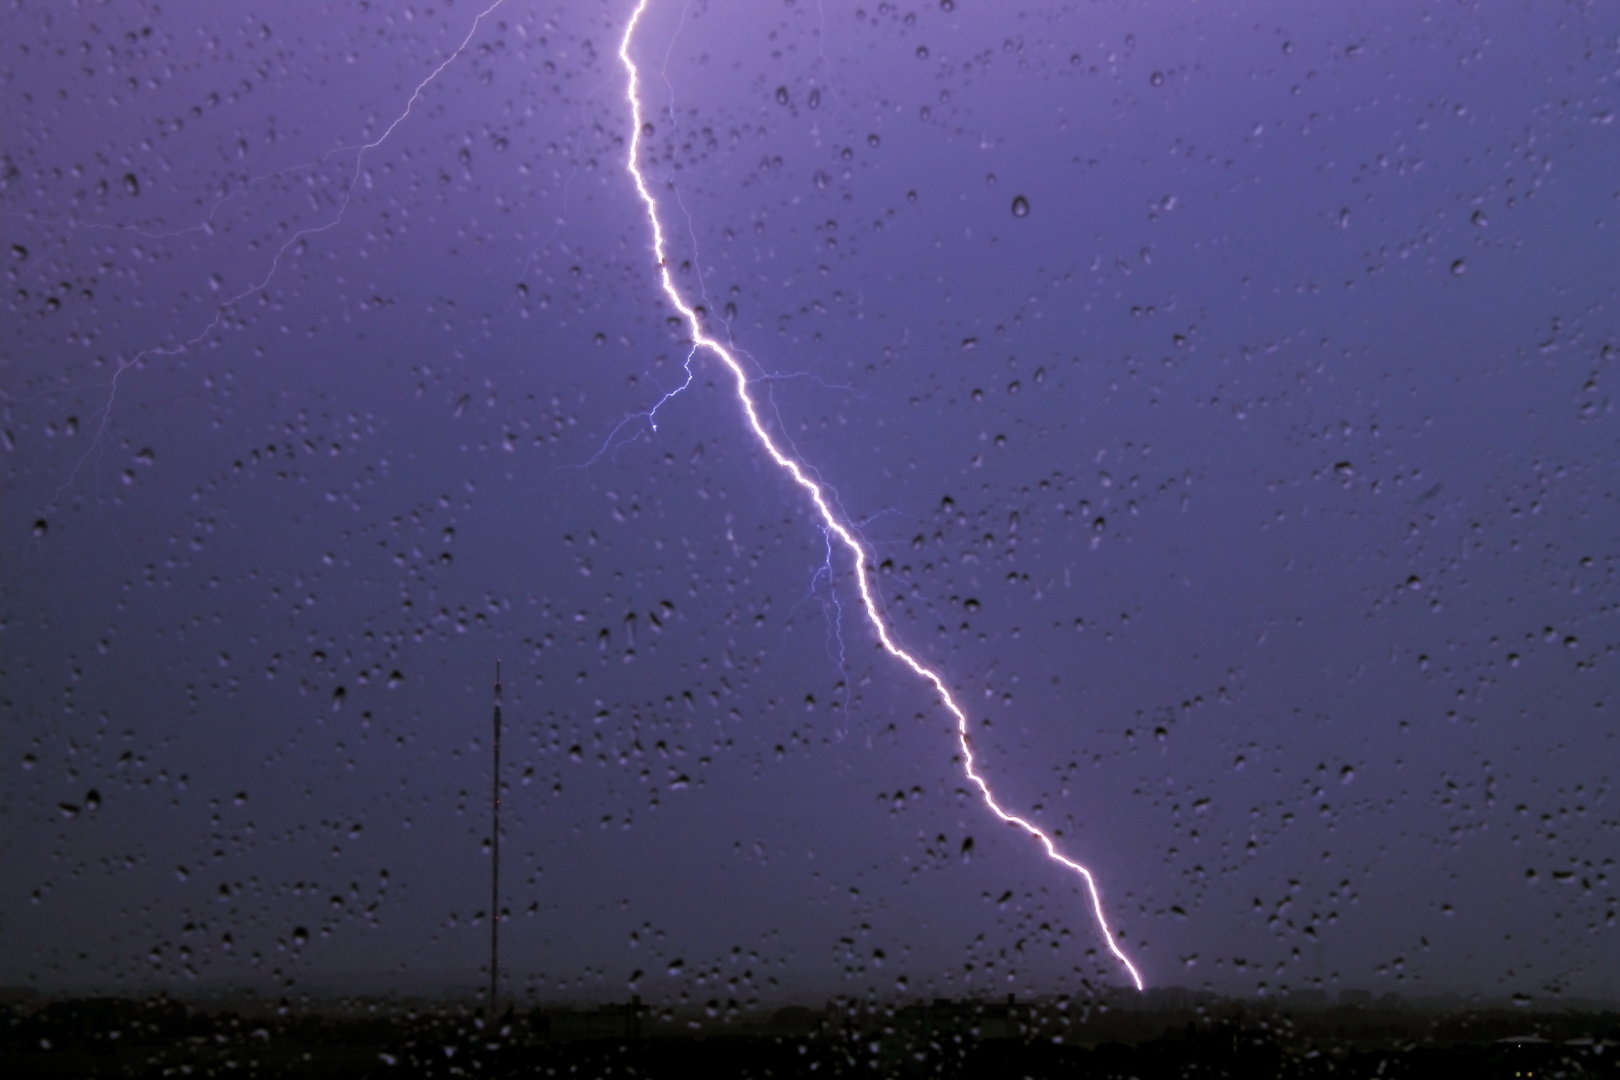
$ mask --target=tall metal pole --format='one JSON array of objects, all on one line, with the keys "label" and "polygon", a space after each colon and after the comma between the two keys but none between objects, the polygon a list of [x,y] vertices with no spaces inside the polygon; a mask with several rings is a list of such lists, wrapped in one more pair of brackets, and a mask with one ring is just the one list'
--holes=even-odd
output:
[{"label": "tall metal pole", "polygon": [[490,977],[487,1014],[490,1024],[494,1023],[497,992],[498,966],[499,874],[500,829],[499,825],[500,791],[501,687],[499,658],[496,663],[494,692],[493,731],[492,833],[492,863],[490,921]]}]

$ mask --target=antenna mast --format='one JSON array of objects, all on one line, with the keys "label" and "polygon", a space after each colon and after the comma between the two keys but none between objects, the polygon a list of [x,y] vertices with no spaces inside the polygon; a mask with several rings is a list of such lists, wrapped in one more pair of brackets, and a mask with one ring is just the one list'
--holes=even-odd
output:
[{"label": "antenna mast", "polygon": [[493,723],[492,831],[491,838],[492,860],[490,923],[490,976],[487,1013],[490,1024],[494,1023],[497,994],[498,966],[499,886],[500,829],[499,825],[500,785],[501,694],[500,660],[497,659],[495,673]]}]

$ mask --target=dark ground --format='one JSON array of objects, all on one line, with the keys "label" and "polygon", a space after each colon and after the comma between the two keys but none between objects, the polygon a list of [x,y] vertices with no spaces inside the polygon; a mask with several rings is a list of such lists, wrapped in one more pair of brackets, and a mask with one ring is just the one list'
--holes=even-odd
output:
[{"label": "dark ground", "polygon": [[299,1014],[285,1004],[245,1010],[199,1008],[168,999],[84,998],[5,1005],[0,1017],[0,1075],[80,1077],[237,1076],[272,1077],[744,1076],[1085,1077],[1548,1077],[1620,1076],[1620,1012],[1598,1010],[1453,1009],[1415,1008],[1386,1001],[1331,1008],[1260,1007],[1186,995],[1166,1007],[1118,1007],[1050,1001],[1030,1004],[938,1001],[894,1009],[838,1002],[820,1009],[789,1006],[755,1022],[689,1019],[628,1004],[566,1010],[509,1011],[489,1026],[475,1007],[347,998]]}]

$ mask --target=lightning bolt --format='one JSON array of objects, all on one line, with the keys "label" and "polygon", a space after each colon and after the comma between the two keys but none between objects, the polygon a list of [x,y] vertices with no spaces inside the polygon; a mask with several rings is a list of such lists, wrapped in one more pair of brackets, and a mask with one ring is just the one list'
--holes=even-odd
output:
[{"label": "lightning bolt", "polygon": [[955,717],[965,773],[978,789],[986,805],[1002,821],[1020,828],[1042,845],[1048,857],[1080,876],[1086,885],[1095,919],[1111,952],[1127,970],[1138,991],[1144,987],[1140,975],[1115,940],[1104,913],[1095,879],[1089,869],[1061,853],[1048,835],[1031,822],[1001,807],[984,778],[975,771],[966,714],[948,690],[943,678],[898,644],[880,615],[867,572],[870,558],[850,528],[834,513],[823,487],[810,477],[805,467],[780,449],[761,422],[744,366],[723,343],[704,334],[696,312],[675,287],[666,257],[665,240],[656,202],[636,162],[643,123],[639,92],[639,71],[629,54],[630,43],[650,0],[640,0],[626,24],[618,54],[627,72],[627,99],[633,127],[625,166],[647,211],[662,290],[690,326],[694,351],[706,348],[723,362],[735,378],[737,397],[752,433],[771,459],[805,491],[822,519],[824,529],[847,549],[853,561],[863,607],[882,648],[934,687],[947,710]]},{"label": "lightning bolt", "polygon": [[[336,147],[321,157],[322,162],[346,150],[354,150],[355,158],[336,213],[331,219],[323,224],[298,229],[275,251],[268,269],[261,279],[216,304],[212,318],[192,336],[173,346],[150,346],[125,359],[118,360],[108,383],[108,398],[95,434],[86,450],[48,505],[52,509],[76,480],[79,472],[98,448],[108,428],[122,374],[150,357],[178,356],[196,346],[221,327],[231,309],[244,299],[266,289],[278,274],[283,257],[304,239],[328,232],[341,224],[351,202],[366,155],[384,144],[398,127],[410,117],[423,93],[448,67],[466,51],[483,20],[504,4],[507,0],[493,0],[473,20],[466,34],[456,49],[417,84],[401,111],[377,138],[356,147]],[[153,234],[137,229],[130,230],[156,238],[172,237],[206,228],[223,205],[242,192],[236,191],[218,199],[204,224],[168,233]],[[305,164],[253,179],[243,190],[264,179],[284,175],[312,167]]]}]

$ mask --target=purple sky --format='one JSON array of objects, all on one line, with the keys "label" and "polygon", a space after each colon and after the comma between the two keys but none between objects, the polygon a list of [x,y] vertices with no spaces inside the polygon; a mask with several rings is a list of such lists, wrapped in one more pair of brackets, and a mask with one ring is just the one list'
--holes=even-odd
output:
[{"label": "purple sky", "polygon": [[[658,290],[649,226],[624,167],[629,122],[617,46],[630,5],[505,2],[377,146],[420,82],[457,51],[482,7],[42,7],[4,17],[4,423],[0,984],[87,987],[477,983],[486,954],[490,673],[506,664],[503,962],[515,994],[680,1000],[1069,992],[1121,983],[1072,878],[992,817],[965,787],[949,717],[862,622],[851,566],[744,428],[725,368],[700,352],[683,392],[688,335]],[[1399,4],[654,3],[632,47],[644,74],[644,154],[681,288],[748,361],[770,426],[831,490],[872,551],[890,627],[961,695],[991,784],[1098,873],[1105,905],[1148,983],[1267,994],[1310,987],[1548,996],[1620,994],[1615,782],[1620,596],[1620,294],[1619,13],[1606,5]]]}]

